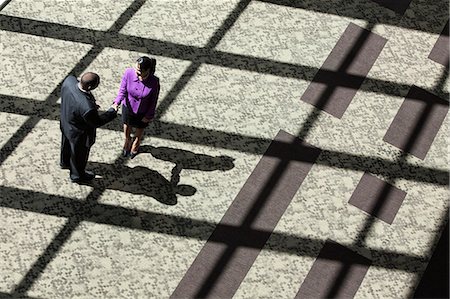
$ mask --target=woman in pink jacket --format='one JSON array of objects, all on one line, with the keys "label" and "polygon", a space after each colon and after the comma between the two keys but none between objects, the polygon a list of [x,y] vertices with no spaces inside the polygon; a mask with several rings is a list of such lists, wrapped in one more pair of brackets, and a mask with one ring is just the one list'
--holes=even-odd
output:
[{"label": "woman in pink jacket", "polygon": [[[129,156],[133,159],[138,153],[140,144],[143,136],[144,130],[154,118],[160,87],[159,78],[154,75],[157,60],[144,56],[137,59],[135,67],[126,69],[122,79],[118,95],[114,101],[113,106],[117,107],[118,105],[122,104],[122,116],[123,128],[125,136],[125,140],[123,148],[123,157]],[[135,137],[132,141],[131,134],[133,127],[135,130]]]}]

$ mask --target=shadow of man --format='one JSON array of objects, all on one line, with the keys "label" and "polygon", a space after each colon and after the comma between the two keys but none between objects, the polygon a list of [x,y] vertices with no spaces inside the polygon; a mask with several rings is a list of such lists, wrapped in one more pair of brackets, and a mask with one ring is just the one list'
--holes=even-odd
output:
[{"label": "shadow of man", "polygon": [[204,171],[213,171],[217,170],[226,171],[234,168],[233,158],[228,156],[217,156],[215,157],[203,154],[199,154],[184,150],[165,147],[156,147],[149,145],[143,145],[140,149],[142,153],[151,153],[153,157],[165,161],[171,162],[175,164],[174,168],[172,169],[170,183],[175,188],[179,186],[182,187],[185,185],[178,185],[180,178],[180,174],[183,169],[190,169]]},{"label": "shadow of man", "polygon": [[168,205],[173,205],[177,204],[177,195],[187,196],[191,196],[196,193],[196,189],[192,186],[186,185],[174,186],[163,176],[156,171],[142,166],[137,166],[132,168],[118,163],[113,165],[105,163],[89,162],[93,170],[103,174],[102,183],[106,189],[110,189],[117,190],[129,193],[143,195],[154,198],[159,202]]}]

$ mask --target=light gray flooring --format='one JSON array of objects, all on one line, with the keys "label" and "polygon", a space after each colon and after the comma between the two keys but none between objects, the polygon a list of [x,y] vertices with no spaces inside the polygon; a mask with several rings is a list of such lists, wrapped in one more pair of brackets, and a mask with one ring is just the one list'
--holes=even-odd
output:
[{"label": "light gray flooring", "polygon": [[[299,137],[322,151],[235,294],[233,298],[294,298],[325,241],[329,238],[373,261],[356,294],[355,298],[405,298],[412,295],[447,216],[449,192],[448,187],[448,114],[423,161],[382,140],[412,84],[448,100],[450,85],[445,67],[429,59],[429,54],[448,19],[448,1],[413,0],[403,17],[370,1],[291,1],[270,1],[204,0],[110,1],[11,0],[0,13],[0,294],[37,298],[169,298],[258,163],[280,129]],[[157,119],[147,130],[142,153],[133,160],[120,159],[122,143],[121,124],[118,120],[98,130],[96,143],[92,149],[88,166],[99,174],[93,185],[76,185],[69,182],[67,170],[59,169],[59,86],[68,74],[92,71],[101,75],[101,85],[94,91],[99,104],[105,111],[115,98],[123,71],[143,54],[155,57],[161,85]],[[337,118],[299,100],[350,22],[372,31],[388,40],[342,118]],[[408,193],[391,225],[373,217],[347,202],[366,171]],[[177,189],[170,186],[171,172],[179,160],[185,160]]]}]

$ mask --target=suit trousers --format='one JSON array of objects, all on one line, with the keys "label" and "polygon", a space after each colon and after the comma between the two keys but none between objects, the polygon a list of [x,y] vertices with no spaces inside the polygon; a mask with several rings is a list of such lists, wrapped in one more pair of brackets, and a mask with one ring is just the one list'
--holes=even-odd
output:
[{"label": "suit trousers", "polygon": [[70,178],[73,180],[77,180],[82,179],[85,175],[85,170],[89,155],[90,147],[86,146],[87,136],[81,136],[75,140],[70,140],[62,133],[60,164],[62,166],[69,166],[70,170]]}]

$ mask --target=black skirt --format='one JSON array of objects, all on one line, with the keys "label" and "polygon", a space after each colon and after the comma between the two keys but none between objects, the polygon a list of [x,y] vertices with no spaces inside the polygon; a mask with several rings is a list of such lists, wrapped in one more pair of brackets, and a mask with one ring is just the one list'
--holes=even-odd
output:
[{"label": "black skirt", "polygon": [[128,108],[126,104],[122,104],[122,121],[123,123],[135,128],[146,128],[148,125],[148,123],[143,122],[142,119],[145,116],[142,114],[134,114],[132,110]]}]

